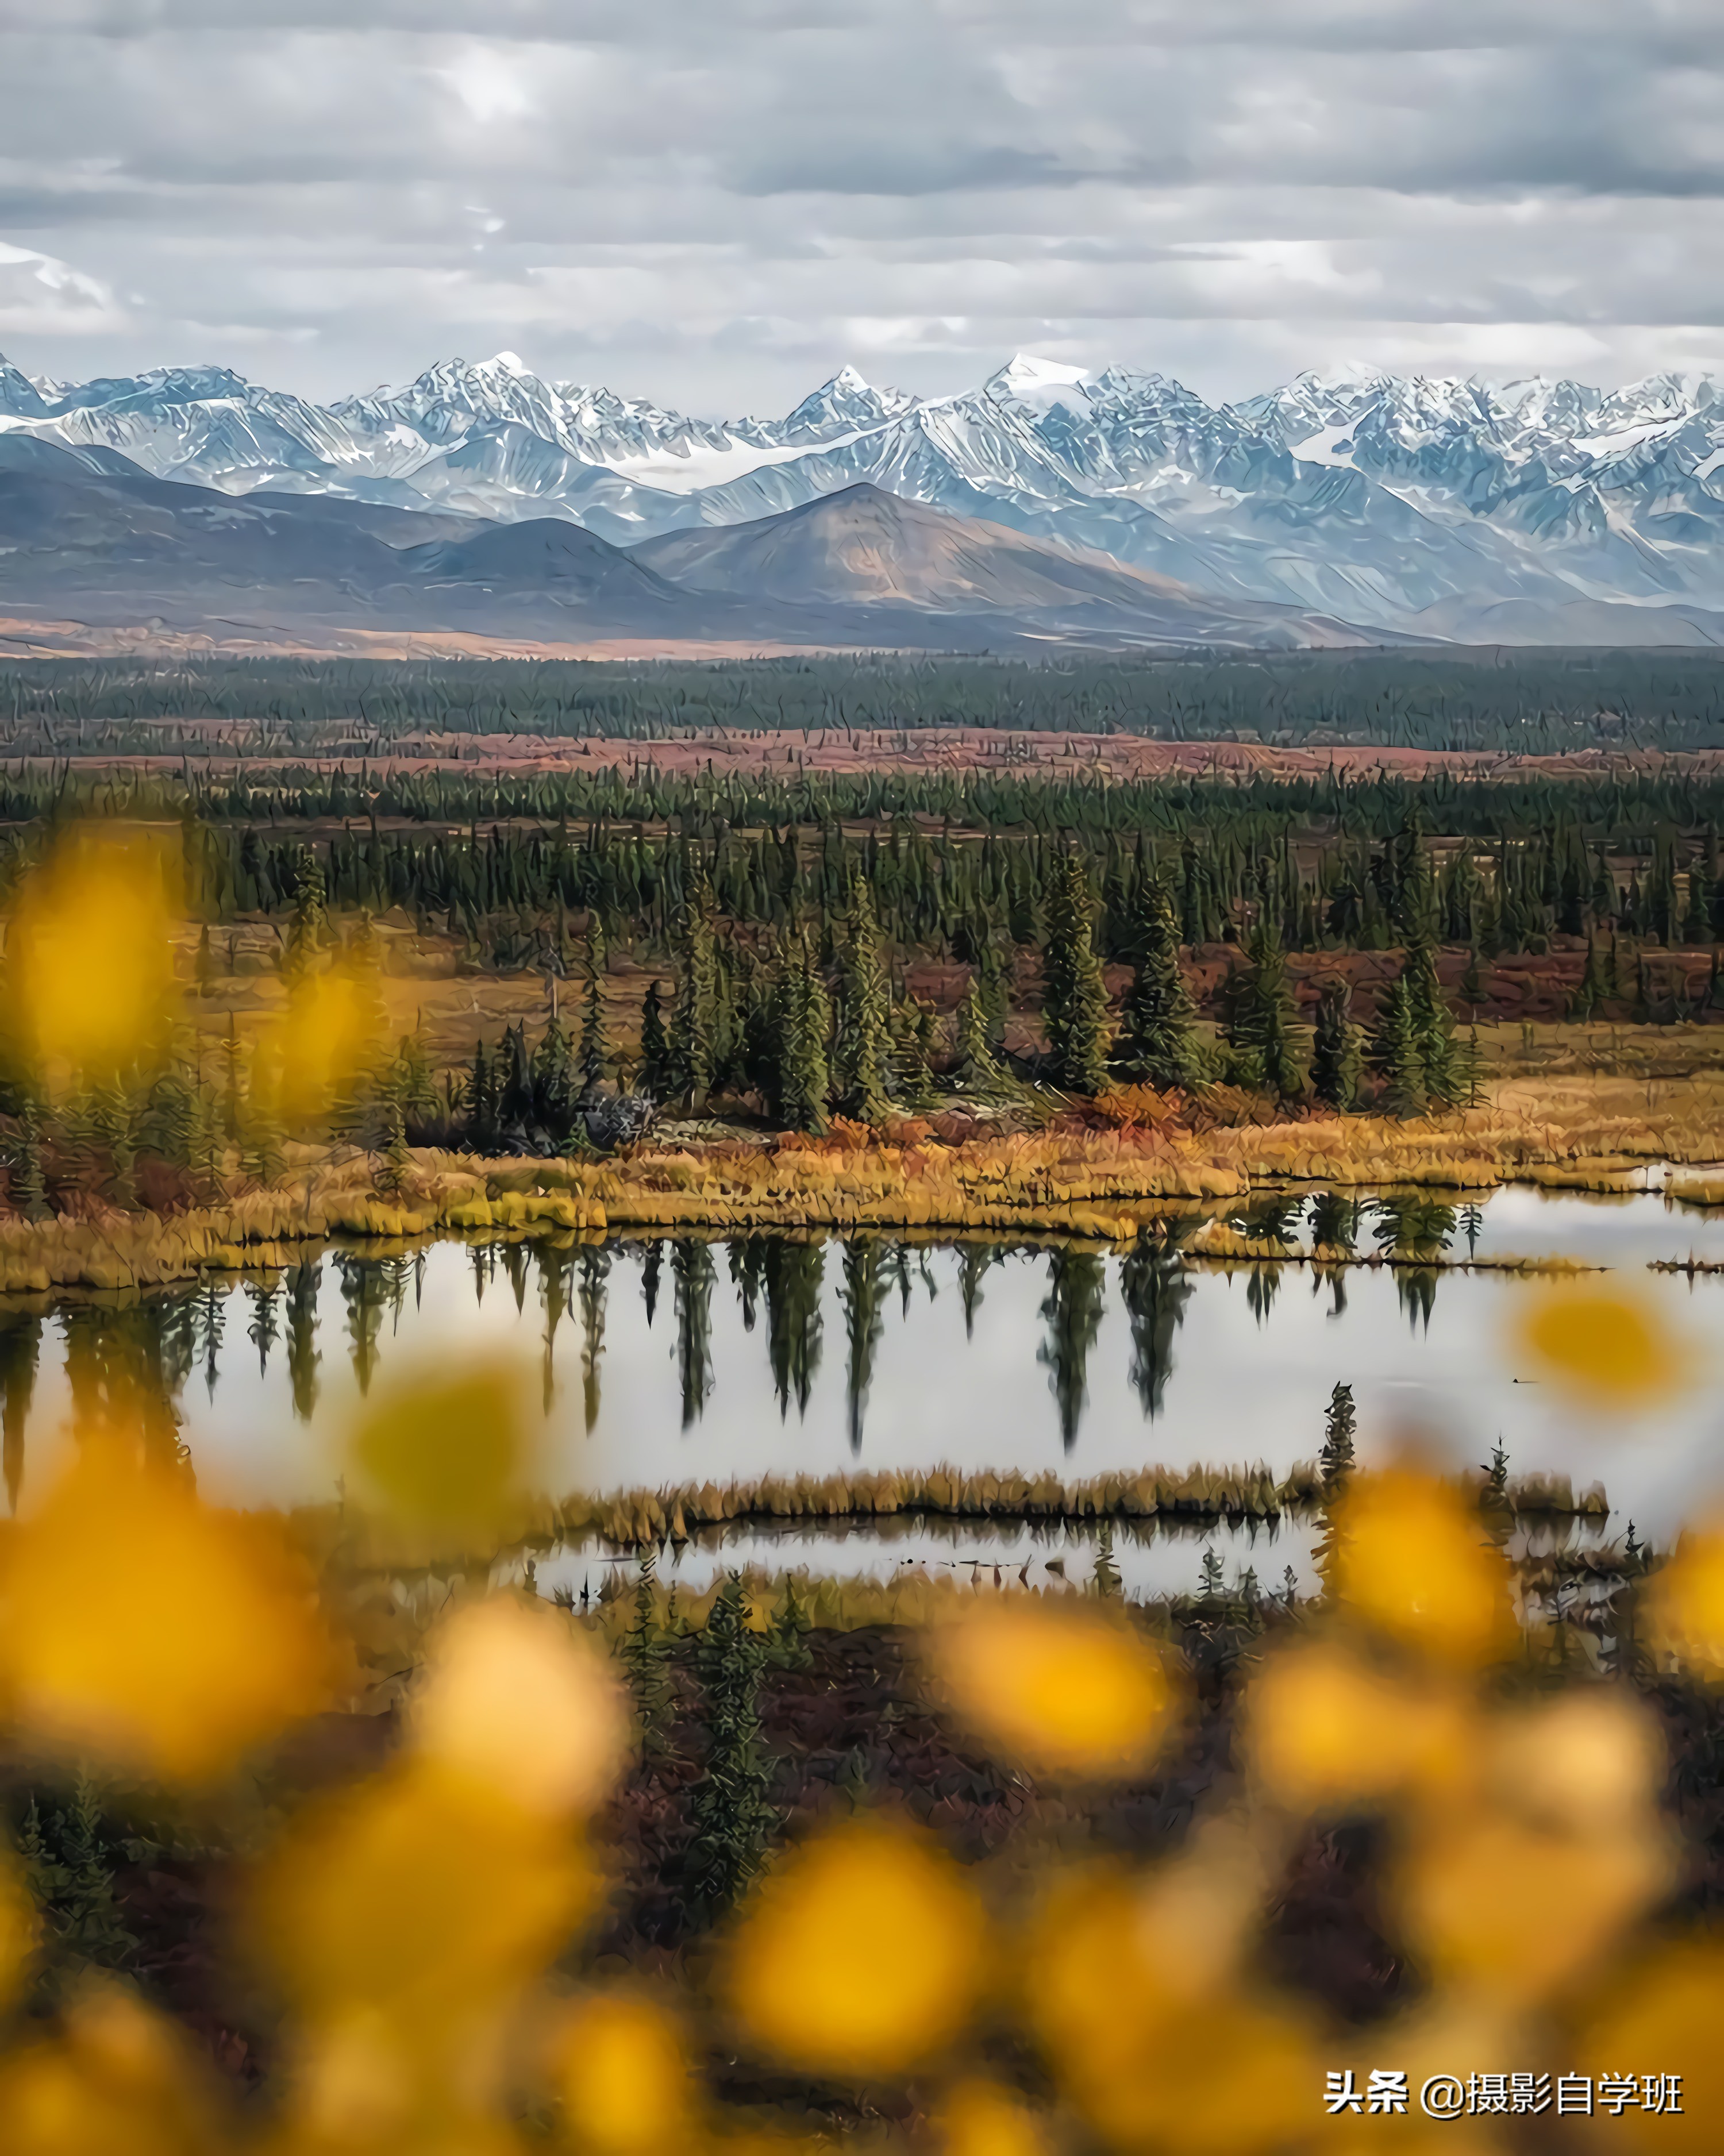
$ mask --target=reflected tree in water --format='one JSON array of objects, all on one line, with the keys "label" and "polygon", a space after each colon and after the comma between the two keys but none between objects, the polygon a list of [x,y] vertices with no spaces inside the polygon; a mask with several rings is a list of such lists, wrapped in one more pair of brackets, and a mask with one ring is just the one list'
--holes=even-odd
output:
[{"label": "reflected tree in water", "polygon": [[663,1243],[654,1240],[645,1245],[643,1256],[642,1278],[644,1309],[647,1325],[649,1330],[654,1321],[659,1297],[663,1257]]},{"label": "reflected tree in water", "polygon": [[714,1378],[711,1351],[711,1301],[716,1272],[710,1247],[702,1241],[687,1238],[673,1243],[671,1265],[677,1330],[676,1356],[680,1390],[682,1427],[686,1430],[703,1414]]},{"label": "reflected tree in water", "polygon": [[538,1276],[539,1297],[544,1319],[541,1363],[541,1399],[544,1412],[549,1414],[555,1394],[555,1348],[557,1333],[571,1306],[571,1285],[573,1266],[572,1251],[549,1242],[536,1244],[533,1254]]},{"label": "reflected tree in water", "polygon": [[399,1260],[366,1259],[337,1252],[335,1260],[346,1309],[351,1361],[362,1395],[367,1395],[377,1364],[379,1344],[386,1319],[397,1315],[404,1299],[406,1279]]},{"label": "reflected tree in water", "polygon": [[1236,1232],[1259,1241],[1270,1241],[1290,1247],[1296,1240],[1306,1203],[1304,1196],[1281,1195],[1259,1201],[1239,1209],[1229,1216],[1229,1224]]},{"label": "reflected tree in water", "polygon": [[773,1239],[767,1243],[764,1281],[771,1366],[782,1419],[793,1393],[800,1414],[805,1415],[821,1356],[823,1328],[821,1296],[824,1278],[824,1250],[820,1244]]},{"label": "reflected tree in water", "polygon": [[849,1443],[853,1455],[860,1451],[867,1400],[883,1327],[883,1309],[887,1290],[896,1272],[895,1255],[876,1240],[864,1238],[844,1244],[840,1298],[846,1320],[847,1390]]},{"label": "reflected tree in water", "polygon": [[973,1339],[975,1315],[983,1300],[982,1287],[987,1271],[1003,1261],[1005,1253],[1001,1245],[967,1243],[961,1247],[958,1255],[958,1280],[967,1339]]},{"label": "reflected tree in water", "polygon": [[1247,1303],[1257,1324],[1261,1327],[1265,1323],[1281,1284],[1281,1275],[1279,1264],[1265,1263],[1247,1266],[1245,1286]]},{"label": "reflected tree in water", "polygon": [[1177,1251],[1166,1240],[1145,1235],[1127,1255],[1121,1267],[1121,1295],[1131,1321],[1132,1357],[1130,1375],[1147,1416],[1152,1420],[1162,1409],[1166,1386],[1174,1368],[1174,1342],[1195,1286]]},{"label": "reflected tree in water", "polygon": [[244,1289],[250,1312],[247,1329],[248,1337],[258,1352],[259,1376],[267,1375],[271,1350],[279,1336],[277,1285],[269,1281],[248,1281]]},{"label": "reflected tree in water", "polygon": [[517,1315],[524,1315],[528,1283],[529,1255],[526,1245],[520,1241],[504,1244],[500,1250],[500,1261],[512,1292]]},{"label": "reflected tree in water", "polygon": [[1458,1219],[1460,1230],[1465,1236],[1470,1260],[1476,1257],[1478,1244],[1484,1221],[1483,1209],[1476,1204],[1470,1203],[1460,1209]]},{"label": "reflected tree in water", "polygon": [[1398,1259],[1413,1261],[1435,1258],[1446,1252],[1454,1240],[1457,1223],[1456,1209],[1419,1194],[1401,1194],[1379,1199],[1375,1204],[1376,1219],[1372,1235],[1380,1249]]},{"label": "reflected tree in water", "polygon": [[192,1304],[198,1355],[203,1364],[208,1398],[213,1400],[218,1373],[219,1354],[224,1330],[226,1292],[212,1282],[199,1289]]},{"label": "reflected tree in water", "polygon": [[600,1371],[604,1347],[611,1252],[602,1245],[583,1245],[578,1255],[578,1296],[582,1330],[582,1366],[584,1428],[590,1435],[598,1424],[601,1403]]},{"label": "reflected tree in water", "polygon": [[1414,1331],[1429,1330],[1438,1288],[1439,1273],[1435,1267],[1405,1266],[1396,1269],[1396,1285],[1399,1305]]},{"label": "reflected tree in water", "polygon": [[1051,1389],[1057,1405],[1062,1445],[1068,1452],[1073,1449],[1087,1399],[1087,1363],[1100,1328],[1105,1302],[1105,1260],[1098,1251],[1075,1248],[1056,1250],[1051,1255],[1049,1291],[1039,1312],[1049,1330],[1037,1358],[1049,1371]]},{"label": "reflected tree in water", "polygon": [[740,1310],[745,1331],[752,1334],[755,1328],[764,1291],[767,1263],[767,1239],[757,1235],[751,1235],[728,1245],[728,1263],[731,1279],[738,1290]]},{"label": "reflected tree in water", "polygon": [[318,1395],[317,1368],[321,1357],[316,1344],[317,1307],[322,1271],[321,1260],[290,1265],[286,1273],[285,1285],[287,1363],[295,1414],[300,1421],[311,1420]]},{"label": "reflected tree in water", "polygon": [[1327,1191],[1318,1194],[1311,1203],[1309,1224],[1313,1249],[1325,1248],[1352,1255],[1356,1252],[1362,1212],[1358,1201],[1342,1192]]},{"label": "reflected tree in water", "polygon": [[80,1429],[136,1429],[146,1453],[184,1462],[187,1458],[179,1436],[179,1398],[198,1353],[192,1297],[158,1298],[120,1311],[73,1306],[61,1316],[74,1421]]},{"label": "reflected tree in water", "polygon": [[9,1509],[15,1513],[23,1473],[27,1423],[33,1402],[39,1360],[42,1321],[38,1316],[22,1315],[10,1318],[0,1330],[0,1432],[3,1432],[3,1473]]}]

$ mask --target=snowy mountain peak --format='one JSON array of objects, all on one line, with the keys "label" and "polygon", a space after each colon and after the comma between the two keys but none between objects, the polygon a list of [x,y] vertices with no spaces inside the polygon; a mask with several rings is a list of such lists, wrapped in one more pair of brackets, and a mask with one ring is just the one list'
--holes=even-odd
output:
[{"label": "snowy mountain peak", "polygon": [[1063,393],[1081,388],[1090,378],[1086,370],[1050,360],[1019,352],[994,374],[984,386],[988,393],[1026,403],[1057,398]]}]

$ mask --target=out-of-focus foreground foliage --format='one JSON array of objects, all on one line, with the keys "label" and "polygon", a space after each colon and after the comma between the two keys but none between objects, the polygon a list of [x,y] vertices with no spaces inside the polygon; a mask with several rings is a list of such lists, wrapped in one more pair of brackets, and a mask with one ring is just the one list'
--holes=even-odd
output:
[{"label": "out-of-focus foreground foliage", "polygon": [[[208,1506],[139,1403],[83,1432],[59,1485],[0,1541],[0,1689],[13,1762],[152,1790],[163,1816],[223,1818],[242,1856],[227,1917],[231,1985],[258,2049],[239,2092],[140,1989],[66,1969],[29,1887],[40,1852],[8,1861],[0,1890],[0,1968],[13,2012],[0,2067],[0,2145],[20,2156],[103,2151],[505,2152],[545,2145],[622,2156],[656,2150],[810,2146],[834,2133],[986,2156],[1045,2149],[1249,2153],[1435,2133],[1421,2115],[1327,2113],[1325,2076],[1352,2066],[1450,2074],[1680,2075],[1680,2111],[1628,2111],[1609,2130],[1628,2144],[1711,2146],[1718,2112],[1724,1943],[1672,1916],[1686,1863],[1657,1725],[1632,1677],[1657,1666],[1704,1685],[1724,1670],[1724,1534],[1690,1536],[1623,1620],[1612,1673],[1562,1670],[1516,1609],[1510,1570],[1475,1499],[1414,1460],[1347,1476],[1331,1514],[1325,1599],[1255,1649],[1206,1796],[1163,1855],[1104,1854],[1080,1831],[1087,1805],[1149,1780],[1189,1735],[1213,1680],[1150,1614],[1088,1592],[956,1591],[916,1650],[931,1699],[986,1752],[1058,1800],[1040,1830],[967,1863],[890,1804],[871,1803],[769,1861],[695,1945],[634,1969],[589,1953],[608,1896],[607,1804],[634,1761],[652,1689],[615,1603],[585,1615],[450,1571],[446,1555],[468,1511],[476,1548],[494,1538],[524,1425],[502,1378],[421,1394],[416,1455],[390,1402],[351,1434],[348,1464],[375,1526],[421,1556],[441,1546],[449,1585],[428,1604],[408,1578],[313,1563],[282,1524]],[[1314,1830],[1367,1833],[1382,1924],[1411,1974],[1385,2020],[1347,2027],[1275,1977],[1264,1931],[1290,1866]],[[375,1767],[290,1804],[270,1763],[291,1727],[399,1700]],[[762,1620],[724,1594],[708,1610],[701,1652],[717,1689]],[[751,1766],[715,1724],[708,1780],[721,1810]],[[1513,2147],[1521,2120],[1479,2115],[1444,2129],[1468,2148]],[[1561,1359],[1563,1327],[1545,1313],[1542,1353]]]}]

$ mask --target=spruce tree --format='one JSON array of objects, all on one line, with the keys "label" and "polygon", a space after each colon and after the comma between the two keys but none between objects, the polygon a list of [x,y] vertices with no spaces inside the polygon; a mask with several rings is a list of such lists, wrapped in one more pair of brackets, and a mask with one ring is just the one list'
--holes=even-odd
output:
[{"label": "spruce tree", "polygon": [[39,1106],[33,1093],[25,1092],[19,1113],[19,1134],[11,1171],[11,1193],[13,1204],[26,1220],[35,1221],[46,1218],[48,1211],[42,1150],[42,1122]]},{"label": "spruce tree", "polygon": [[1230,983],[1226,1038],[1242,1082],[1260,1084],[1284,1099],[1296,1099],[1304,1090],[1305,1081],[1297,1052],[1298,1035],[1284,950],[1278,931],[1265,912],[1261,916],[1247,943],[1247,963]]},{"label": "spruce tree", "polygon": [[669,1042],[663,1015],[663,1006],[659,982],[649,982],[643,1004],[640,1032],[639,1084],[641,1090],[654,1099],[663,1098],[670,1086]]},{"label": "spruce tree", "polygon": [[1362,1035],[1351,1017],[1351,992],[1346,982],[1338,980],[1325,984],[1320,999],[1315,1034],[1311,1072],[1312,1089],[1316,1099],[1340,1112],[1349,1112],[1358,1106],[1362,1078]]},{"label": "spruce tree", "polygon": [[775,1111],[785,1128],[816,1132],[824,1129],[830,1085],[829,1045],[831,1021],[831,1004],[805,942],[798,942],[781,961],[774,1000],[776,1060],[773,1089]]},{"label": "spruce tree", "polygon": [[870,1125],[885,1121],[890,1112],[888,1091],[891,1040],[890,986],[872,892],[859,875],[852,880],[847,912],[848,935],[840,964],[834,1068],[839,1110],[846,1116]]},{"label": "spruce tree", "polygon": [[1126,1078],[1158,1087],[1190,1089],[1202,1081],[1205,1065],[1198,1033],[1196,1009],[1180,968],[1177,925],[1171,901],[1158,883],[1151,888],[1141,912],[1136,969],[1122,1004],[1116,1062]]},{"label": "spruce tree", "polygon": [[666,1751],[675,1699],[666,1638],[657,1620],[655,1589],[656,1553],[649,1548],[642,1556],[635,1586],[632,1620],[621,1642],[621,1655],[643,1737],[644,1748],[649,1755]]},{"label": "spruce tree", "polygon": [[670,1095],[696,1108],[704,1105],[714,1086],[718,1061],[719,978],[712,892],[704,865],[697,857],[693,865],[678,932],[679,980],[669,1033],[669,1075]]},{"label": "spruce tree", "polygon": [[1377,1022],[1371,1038],[1370,1060],[1382,1080],[1383,1105],[1388,1113],[1407,1119],[1424,1116],[1427,1107],[1424,1058],[1404,974],[1389,984],[1380,1001]]},{"label": "spruce tree", "polygon": [[603,937],[595,922],[589,938],[586,988],[577,1069],[582,1091],[593,1092],[612,1071],[613,1055],[608,1017],[602,993],[604,960]]},{"label": "spruce tree", "polygon": [[1319,1461],[1325,1496],[1337,1495],[1352,1471],[1355,1463],[1357,1420],[1353,1393],[1351,1385],[1337,1382],[1334,1386],[1325,1418],[1325,1436]]},{"label": "spruce tree", "polygon": [[989,1016],[979,976],[972,975],[957,1010],[956,1029],[957,1062],[952,1076],[967,1091],[983,1094],[999,1086],[1004,1075],[993,1048]]},{"label": "spruce tree", "polygon": [[302,849],[295,868],[294,906],[285,938],[281,964],[282,975],[290,984],[302,978],[324,948],[327,939],[326,894],[324,871],[313,848]]},{"label": "spruce tree", "polygon": [[1451,1105],[1463,1095],[1456,1065],[1453,1019],[1440,987],[1433,944],[1421,933],[1408,941],[1403,976],[1427,1096],[1433,1104]]},{"label": "spruce tree", "polygon": [[1111,1026],[1108,998],[1100,960],[1094,947],[1094,911],[1085,863],[1075,853],[1060,854],[1054,865],[1049,895],[1044,1014],[1054,1083],[1067,1091],[1090,1096],[1105,1089]]},{"label": "spruce tree", "polygon": [[747,1623],[746,1599],[740,1574],[731,1572],[715,1598],[695,1649],[695,1671],[700,1686],[708,1742],[705,1768],[693,1801],[693,1835],[686,1866],[690,1899],[709,1922],[728,1912],[760,1870],[775,1817],[768,1799],[772,1767],[764,1752],[757,1691],[765,1651]]}]

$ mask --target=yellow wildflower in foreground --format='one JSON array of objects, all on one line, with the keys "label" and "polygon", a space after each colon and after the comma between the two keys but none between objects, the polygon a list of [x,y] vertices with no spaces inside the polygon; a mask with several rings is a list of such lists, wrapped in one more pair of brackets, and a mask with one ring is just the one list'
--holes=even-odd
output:
[{"label": "yellow wildflower in foreground", "polygon": [[1124,1779],[1144,1772],[1157,1753],[1178,1712],[1179,1697],[1167,1664],[1151,1642],[1092,1604],[1003,1597],[981,1602],[938,1628],[931,1644],[933,1671],[954,1708],[986,1743],[1034,1770],[1094,1779]]},{"label": "yellow wildflower in foreground", "polygon": [[24,880],[8,920],[5,982],[8,1013],[21,1051],[38,1072],[68,1067],[94,1084],[110,1083],[135,1064],[152,1060],[165,1047],[177,994],[167,862],[161,845],[144,834],[89,828],[72,832]]},{"label": "yellow wildflower in foreground", "polygon": [[39,1933],[39,1922],[33,1902],[15,1864],[3,1851],[0,1851],[0,2010],[10,2003],[20,1989],[24,1972],[36,1948]]},{"label": "yellow wildflower in foreground", "polygon": [[430,1550],[471,1547],[467,1539],[500,1532],[521,1501],[530,1476],[532,1455],[519,1373],[506,1363],[494,1362],[459,1370],[430,1370],[387,1383],[362,1409],[347,1440],[346,1463],[357,1498],[415,1546]]},{"label": "yellow wildflower in foreground", "polygon": [[1455,1779],[1475,1736],[1465,1701],[1447,1687],[1416,1687],[1404,1675],[1392,1678],[1343,1646],[1320,1645],[1292,1648],[1271,1657],[1245,1693],[1243,1712],[1244,1747],[1255,1777],[1279,1801],[1296,1810],[1313,1810],[1385,1799],[1414,1782],[1441,1784]]},{"label": "yellow wildflower in foreground", "polygon": [[418,1755],[452,1773],[490,1784],[526,1810],[551,1817],[590,1812],[610,1791],[633,1743],[633,1717],[610,1661],[559,1611],[505,1594],[468,1606],[444,1624],[430,1644],[424,1676],[412,1702],[409,1728]]},{"label": "yellow wildflower in foreground", "polygon": [[937,2114],[938,2146],[944,2156],[1047,2156],[1051,2144],[1041,2123],[1019,2097],[995,2083],[977,2079],[964,2082],[949,2092]]},{"label": "yellow wildflower in foreground", "polygon": [[1455,1488],[1408,1467],[1395,1466],[1359,1475],[1339,1508],[1336,1578],[1338,1599],[1347,1609],[1394,1640],[1449,1664],[1475,1667],[1507,1651],[1516,1637],[1507,1564],[1485,1540],[1476,1512]]},{"label": "yellow wildflower in foreground", "polygon": [[1655,1574],[1646,1592],[1647,1634],[1651,1645],[1675,1656],[1700,1674],[1715,1678],[1724,1676],[1724,1526],[1716,1524],[1681,1535],[1671,1560]]},{"label": "yellow wildflower in foreground", "polygon": [[1619,1410],[1656,1398],[1685,1381],[1690,1358],[1685,1347],[1670,1331],[1660,1312],[1646,1301],[1618,1289],[1583,1285],[1536,1291],[1532,1306],[1517,1330],[1519,1345],[1545,1380],[1568,1393],[1582,1406],[1606,1410]]},{"label": "yellow wildflower in foreground", "polygon": [[324,1121],[361,1076],[377,1064],[387,1050],[387,1036],[375,971],[356,963],[338,962],[326,971],[305,974],[293,985],[286,1007],[266,1027],[260,1039],[254,1086],[290,1129]]},{"label": "yellow wildflower in foreground", "polygon": [[174,1783],[217,1775],[292,1721],[327,1706],[341,1665],[316,1604],[314,1578],[275,1522],[203,1507],[177,1465],[136,1465],[115,1443],[91,1443],[51,1492],[41,1513],[17,1529],[0,1560],[0,1682],[15,1721],[29,1738],[69,1754]]},{"label": "yellow wildflower in foreground", "polygon": [[733,2011],[753,2045],[789,2064],[818,2071],[880,2076],[910,2068],[951,2042],[968,2020],[982,1983],[986,1924],[981,1902],[960,1868],[933,1844],[906,1830],[870,1822],[830,1833],[794,1853],[752,1898],[733,1943],[726,1986]]},{"label": "yellow wildflower in foreground", "polygon": [[617,1993],[590,1996],[572,2005],[554,2038],[555,2082],[561,2092],[567,2134],[587,2156],[667,2156],[667,2152],[688,2149],[696,2140],[695,2087],[681,2030],[670,2015],[649,1999],[637,1994]]},{"label": "yellow wildflower in foreground", "polygon": [[434,2053],[454,2016],[497,2002],[553,1958],[593,1907],[598,1887],[584,1852],[557,1825],[482,1784],[411,1759],[357,1789],[312,1806],[295,1821],[259,1880],[251,1901],[250,1941],[295,2008],[310,2020],[333,2022],[367,2011]]},{"label": "yellow wildflower in foreground", "polygon": [[1622,2075],[1655,2071],[1680,2076],[1680,2112],[1634,2106],[1611,2122],[1612,2139],[1628,2148],[1681,2151],[1717,2148],[1724,2105],[1724,2046],[1718,2033],[1724,2020],[1724,1938],[1715,1933],[1665,1945],[1619,1974],[1611,1997],[1577,2049],[1583,2071]]}]

